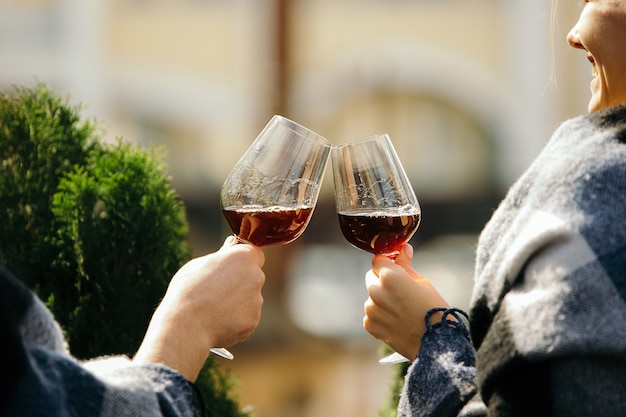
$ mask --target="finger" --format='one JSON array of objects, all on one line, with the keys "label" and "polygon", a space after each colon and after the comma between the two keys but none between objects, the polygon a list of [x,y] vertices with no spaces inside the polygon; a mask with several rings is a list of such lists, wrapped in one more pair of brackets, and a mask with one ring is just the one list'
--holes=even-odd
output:
[{"label": "finger", "polygon": [[383,337],[381,331],[384,328],[381,326],[374,320],[370,316],[366,314],[363,318],[363,328],[375,338],[379,340]]},{"label": "finger", "polygon": [[379,338],[384,327],[381,323],[381,315],[382,311],[374,302],[370,297],[364,304],[364,309],[363,326],[365,330],[366,330],[376,338]]},{"label": "finger", "polygon": [[394,297],[393,293],[382,281],[371,269],[366,275],[366,282],[369,298],[366,303],[366,308],[369,304],[370,311],[379,314],[384,311],[392,311],[394,308],[393,301]]},{"label": "finger", "polygon": [[228,235],[230,236],[227,236],[222,246],[224,248],[230,247],[235,245],[238,244],[238,240],[237,240],[236,236],[232,235]]},{"label": "finger", "polygon": [[402,247],[400,252],[395,261],[396,265],[407,266],[411,266],[412,264],[413,254],[414,254],[413,247],[409,244],[407,243]]},{"label": "finger", "polygon": [[365,278],[365,283],[368,290],[373,285],[377,285],[379,284],[379,280],[377,275],[375,274],[373,270],[370,270],[366,273]]},{"label": "finger", "polygon": [[390,314],[375,303],[369,298],[364,304],[364,310],[365,314],[363,318],[363,326],[365,330],[377,339],[384,341],[387,340],[396,322]]},{"label": "finger", "polygon": [[246,252],[252,252],[254,255],[256,264],[260,267],[263,267],[265,262],[265,255],[263,251],[260,247],[242,242],[237,236],[229,235],[225,240],[222,246],[221,250],[230,249],[234,249],[235,251]]},{"label": "finger", "polygon": [[394,263],[394,261],[387,257],[383,255],[375,255],[372,260],[372,269],[376,274],[380,276],[380,270],[385,267],[393,267]]},{"label": "finger", "polygon": [[373,305],[377,304],[381,304],[381,307],[386,305],[388,296],[385,291],[379,278],[373,270],[371,270],[366,273],[365,281],[366,279],[366,285],[369,296],[368,302]]},{"label": "finger", "polygon": [[426,278],[414,270],[412,264],[414,253],[413,247],[409,244],[405,244],[402,248],[400,253],[396,259],[395,264],[401,267],[415,280],[421,282],[427,282]]}]

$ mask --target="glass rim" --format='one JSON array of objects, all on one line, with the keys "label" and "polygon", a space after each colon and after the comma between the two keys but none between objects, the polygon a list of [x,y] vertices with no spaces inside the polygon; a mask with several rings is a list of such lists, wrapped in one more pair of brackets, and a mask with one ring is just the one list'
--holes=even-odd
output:
[{"label": "glass rim", "polygon": [[[313,136],[320,142],[325,146],[332,147],[331,143],[323,136],[309,128],[305,126],[286,117],[279,114],[272,115],[272,119],[278,120],[279,123],[284,122],[288,128],[298,135],[305,139],[309,140],[313,140]],[[304,134],[304,132],[308,133],[311,135]]]},{"label": "glass rim", "polygon": [[349,142],[334,146],[334,148],[338,150],[346,148],[352,146],[364,144],[364,143],[376,141],[381,139],[391,144],[391,140],[388,133],[381,133],[373,135],[363,138],[359,139]]}]

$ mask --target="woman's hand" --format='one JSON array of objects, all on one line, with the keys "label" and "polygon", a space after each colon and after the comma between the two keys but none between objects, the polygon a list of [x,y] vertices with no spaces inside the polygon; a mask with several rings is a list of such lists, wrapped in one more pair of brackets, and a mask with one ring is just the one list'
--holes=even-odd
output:
[{"label": "woman's hand", "polygon": [[[407,243],[402,249],[395,261],[381,255],[374,256],[372,263],[372,268],[366,275],[366,281],[369,297],[364,305],[365,315],[363,322],[364,328],[377,339],[381,340],[397,352],[411,360],[415,359],[419,350],[422,337],[426,331],[424,319],[426,314],[431,308],[442,307],[448,307],[448,304],[427,279],[416,272],[412,267],[413,248]],[[433,319],[438,318],[435,313]]]},{"label": "woman's hand", "polygon": [[265,259],[264,253],[260,248],[246,244],[237,244],[235,237],[229,237],[217,252],[191,260],[174,275],[163,299],[153,316],[143,342],[134,358],[137,363],[160,363],[177,370],[190,381],[194,382],[212,347],[228,347],[248,337],[258,325],[263,301],[261,290],[265,280],[265,275],[262,269]]}]

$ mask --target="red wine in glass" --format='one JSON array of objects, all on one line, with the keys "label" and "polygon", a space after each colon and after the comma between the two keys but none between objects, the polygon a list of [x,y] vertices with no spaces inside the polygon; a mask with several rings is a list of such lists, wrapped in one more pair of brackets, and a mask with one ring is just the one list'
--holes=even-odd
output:
[{"label": "red wine in glass", "polygon": [[369,210],[363,210],[342,211],[338,213],[339,223],[342,233],[348,242],[357,248],[375,254],[382,254],[394,259],[403,245],[408,242],[420,224],[420,212],[414,209],[408,212]]},{"label": "red wine in glass", "polygon": [[258,246],[280,245],[290,243],[299,237],[304,232],[314,208],[305,206],[294,208],[276,206],[268,207],[251,205],[237,207],[233,206],[223,208],[222,211],[229,225],[240,240]]}]

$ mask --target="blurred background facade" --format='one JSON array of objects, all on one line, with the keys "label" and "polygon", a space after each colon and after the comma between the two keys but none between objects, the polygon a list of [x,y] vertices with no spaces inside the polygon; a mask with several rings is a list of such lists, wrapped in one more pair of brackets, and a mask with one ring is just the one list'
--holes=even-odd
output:
[{"label": "blurred background facade", "polygon": [[[191,244],[196,256],[218,248],[229,231],[220,213],[219,189],[228,172],[273,114],[282,114],[318,132],[335,145],[384,132],[389,132],[422,205],[422,224],[414,239],[416,269],[432,279],[451,303],[466,308],[471,293],[474,244],[478,234],[510,184],[524,170],[562,120],[586,112],[590,71],[584,54],[568,47],[564,37],[577,18],[579,5],[568,2],[559,6],[556,20],[552,26],[549,0],[0,0],[0,89],[9,93],[13,87],[43,82],[75,103],[84,103],[84,116],[98,119],[111,141],[120,136],[133,143],[165,145],[173,184],[187,205]],[[371,257],[349,246],[342,238],[335,216],[331,174],[328,169],[318,207],[305,234],[292,245],[267,249],[265,302],[262,323],[250,339],[232,349],[237,360],[225,364],[241,381],[237,389],[242,404],[254,407],[260,417],[307,416],[352,417],[372,415],[387,401],[393,370],[377,364],[380,345],[362,329],[365,275]]]}]

